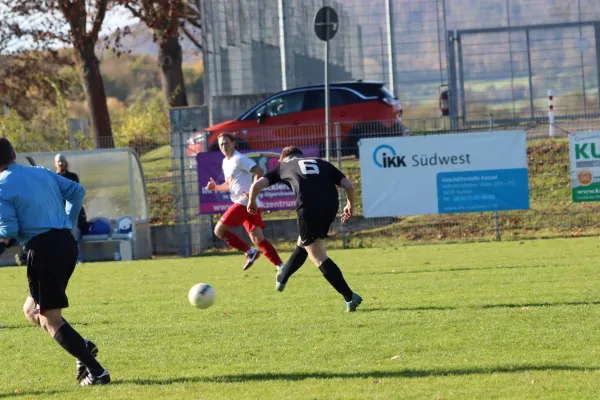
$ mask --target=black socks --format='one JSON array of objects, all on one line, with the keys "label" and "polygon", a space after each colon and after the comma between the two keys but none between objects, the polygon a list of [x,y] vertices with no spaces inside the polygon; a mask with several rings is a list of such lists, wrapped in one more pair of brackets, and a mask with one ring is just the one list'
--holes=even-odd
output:
[{"label": "black socks", "polygon": [[280,283],[287,283],[287,280],[303,265],[306,260],[308,256],[306,249],[301,247],[297,246],[286,263],[283,269],[279,279]]},{"label": "black socks", "polygon": [[65,322],[55,334],[54,339],[70,354],[81,361],[93,375],[100,375],[103,373],[104,369],[90,352],[87,347],[85,341],[78,332],[73,329],[65,319]]},{"label": "black socks", "polygon": [[327,280],[338,292],[344,296],[345,301],[351,301],[353,292],[352,291],[346,282],[341,271],[337,265],[329,258],[319,266],[319,269]]}]

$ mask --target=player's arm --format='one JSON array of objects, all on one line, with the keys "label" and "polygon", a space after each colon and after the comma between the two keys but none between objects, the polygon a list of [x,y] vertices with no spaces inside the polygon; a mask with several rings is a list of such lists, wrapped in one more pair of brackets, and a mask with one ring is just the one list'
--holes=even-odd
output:
[{"label": "player's arm", "polygon": [[340,182],[340,187],[342,187],[346,193],[347,202],[343,212],[342,218],[342,222],[346,222],[353,214],[355,202],[355,190],[353,184],[345,176]]},{"label": "player's arm", "polygon": [[206,187],[206,189],[213,191],[222,192],[227,192],[230,190],[229,183],[225,182],[221,184],[216,184],[216,183],[212,177],[211,177]]},{"label": "player's arm", "polygon": [[52,173],[51,176],[53,176],[59,188],[62,197],[66,202],[65,210],[69,218],[75,226],[77,223],[77,219],[81,210],[86,191],[82,185],[74,181],[65,178],[56,173]]},{"label": "player's arm", "polygon": [[345,190],[347,201],[343,211],[342,218],[342,222],[347,222],[353,214],[355,203],[355,192],[354,185],[346,177],[340,170],[333,165],[329,163],[334,182],[338,186]]},{"label": "player's arm", "polygon": [[264,172],[262,168],[255,164],[250,170],[250,172],[254,174],[254,182],[255,182],[264,176]]},{"label": "player's arm", "polygon": [[12,202],[2,199],[0,202],[0,239],[10,239],[15,238],[18,234],[19,228],[18,221],[16,215],[16,211]]},{"label": "player's arm", "polygon": [[258,179],[251,185],[249,193],[249,200],[247,208],[248,212],[252,214],[256,213],[258,208],[256,200],[260,191],[268,187],[281,181],[280,171],[280,167],[278,165],[277,167]]},{"label": "player's arm", "polygon": [[238,160],[238,165],[244,170],[254,174],[254,183],[259,179],[264,176],[264,170],[259,166],[253,160],[246,156],[241,156]]}]

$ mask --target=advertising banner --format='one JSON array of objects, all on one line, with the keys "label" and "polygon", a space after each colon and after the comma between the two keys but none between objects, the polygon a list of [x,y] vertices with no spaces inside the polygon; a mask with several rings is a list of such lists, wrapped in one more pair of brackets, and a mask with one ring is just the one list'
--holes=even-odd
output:
[{"label": "advertising banner", "polygon": [[500,131],[496,132],[468,133],[389,138],[361,139],[359,146],[362,190],[363,211],[364,217],[382,217],[450,213],[479,212],[529,209],[529,195],[525,131]]},{"label": "advertising banner", "polygon": [[[198,180],[200,199],[200,214],[222,214],[232,205],[229,192],[221,193],[207,190],[206,186],[211,176],[219,185],[225,181],[222,169],[222,163],[224,156],[221,152],[205,152],[196,154]],[[296,198],[292,191],[283,183],[279,183],[261,191],[259,195],[263,211],[292,210],[296,208]],[[241,150],[240,152],[253,160],[266,172],[275,167],[279,164],[279,157],[283,148],[268,150]],[[319,146],[300,147],[306,157],[319,157]]]},{"label": "advertising banner", "polygon": [[573,202],[585,202],[600,201],[600,131],[594,132],[578,132],[570,136],[569,142],[570,148],[571,183],[572,191],[572,198]]}]

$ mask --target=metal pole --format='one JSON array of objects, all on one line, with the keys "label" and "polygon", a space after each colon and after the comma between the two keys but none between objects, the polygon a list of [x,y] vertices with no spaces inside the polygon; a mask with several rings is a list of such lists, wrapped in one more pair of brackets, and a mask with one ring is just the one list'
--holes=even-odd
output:
[{"label": "metal pole", "polygon": [[204,71],[204,102],[208,109],[209,126],[215,125],[211,88],[211,71],[210,62],[209,47],[207,33],[207,27],[209,23],[207,12],[206,1],[202,1],[201,17],[203,28],[201,31],[202,48],[202,52]]},{"label": "metal pole", "polygon": [[458,99],[457,97],[458,93],[457,78],[455,45],[456,35],[452,32],[448,32],[447,46],[448,54],[448,70],[449,96],[450,118],[450,127],[453,131],[458,128]]},{"label": "metal pole", "polygon": [[388,60],[389,86],[395,96],[397,96],[396,83],[396,55],[395,46],[394,23],[394,0],[386,0],[385,4],[386,12],[387,41],[388,47]]},{"label": "metal pole", "polygon": [[[495,223],[495,232],[496,240],[499,241],[501,240],[500,232],[499,217],[499,212],[495,211],[494,215]],[[494,116],[491,112],[489,118],[489,127],[490,133],[492,133],[494,129]]]},{"label": "metal pole", "polygon": [[[213,118],[219,122],[221,122],[220,120],[221,114],[219,110],[219,82],[217,64],[217,30],[221,28],[215,24],[215,14],[212,0],[204,0],[210,2],[211,24],[212,32],[213,54],[213,65],[214,85],[210,85],[214,92],[214,103],[211,98],[211,107],[213,104],[215,105],[213,113]],[[210,75],[208,78],[210,79]]]},{"label": "metal pole", "polygon": [[188,205],[187,202],[187,195],[185,173],[185,163],[184,159],[186,152],[185,145],[183,139],[183,131],[179,129],[179,138],[180,152],[179,156],[180,160],[179,166],[180,178],[180,187],[182,203],[183,223],[184,233],[183,231],[184,239],[184,256],[189,258],[190,254],[191,241],[189,233],[189,224],[187,210]]},{"label": "metal pole", "polygon": [[[326,159],[329,163],[330,159],[330,146],[331,142],[330,121],[330,115],[329,82],[328,76],[329,64],[329,37],[325,42],[325,64],[324,68],[325,94],[325,109],[326,141],[325,145],[326,155]],[[326,26],[329,27],[329,11],[326,14]]]},{"label": "metal pole", "polygon": [[528,68],[529,87],[530,105],[530,116],[533,120],[534,116],[534,96],[532,76],[531,50],[530,41],[530,33],[529,29],[525,29],[526,39],[527,54]]},{"label": "metal pole", "polygon": [[[443,80],[442,63],[441,39],[440,30],[439,6],[439,0],[437,0],[436,3],[436,7],[437,27],[438,49],[439,60],[440,80],[440,85],[444,84]],[[444,26],[444,30],[445,32],[445,28]]]},{"label": "metal pole", "polygon": [[[512,44],[512,36],[509,28],[508,33],[509,49],[510,61],[511,83],[511,90],[513,103],[512,104],[513,114],[513,118],[515,118],[516,111],[515,106],[516,98],[515,100],[514,81],[514,69],[513,65]],[[510,29],[510,10],[509,0],[506,0],[507,18],[507,24]]]},{"label": "metal pole", "polygon": [[[587,108],[586,91],[585,78],[584,59],[583,50],[580,50],[581,67],[582,81],[583,91],[584,113],[587,114]],[[578,8],[579,22],[581,25],[581,2],[582,1],[578,0]],[[580,24],[579,28],[580,34],[580,38],[584,37],[583,36],[582,27]]]},{"label": "metal pole", "polygon": [[282,90],[287,90],[287,80],[286,51],[285,28],[285,20],[284,0],[278,0],[278,7],[279,29],[279,42],[280,50],[281,68]]},{"label": "metal pole", "polygon": [[554,138],[555,134],[555,130],[554,121],[555,123],[554,114],[553,90],[548,90],[548,99],[549,109],[548,113],[549,123],[549,136]]},{"label": "metal pole", "polygon": [[[341,132],[340,123],[335,123],[335,130],[336,142],[337,156],[338,168],[341,172],[342,168],[342,149]],[[347,248],[346,235],[344,224],[341,224],[340,229],[342,237],[342,248],[345,249]],[[343,211],[344,203],[344,195],[345,191],[339,188],[340,194],[340,207]]]},{"label": "metal pole", "polygon": [[458,56],[459,80],[460,94],[462,110],[463,125],[466,121],[466,115],[467,115],[465,94],[464,81],[463,59],[462,50],[461,37],[459,33],[457,37],[456,36],[458,51]]},{"label": "metal pole", "polygon": [[134,176],[134,170],[133,161],[134,155],[130,152],[127,153],[128,159],[129,188],[130,192],[130,215],[132,223],[131,240],[131,244],[132,248],[131,250],[132,260],[136,260],[136,252],[137,236],[136,232],[137,218],[137,213],[135,195],[135,191],[133,187],[135,179]]},{"label": "metal pole", "polygon": [[382,27],[380,27],[380,34],[381,50],[381,54],[382,70],[383,80],[385,80],[386,72],[385,53],[384,36]]},{"label": "metal pole", "polygon": [[[594,22],[594,32],[596,51],[596,66],[597,82],[600,82],[600,23],[596,22],[595,24]],[[598,107],[600,110],[600,90],[598,90]]]}]

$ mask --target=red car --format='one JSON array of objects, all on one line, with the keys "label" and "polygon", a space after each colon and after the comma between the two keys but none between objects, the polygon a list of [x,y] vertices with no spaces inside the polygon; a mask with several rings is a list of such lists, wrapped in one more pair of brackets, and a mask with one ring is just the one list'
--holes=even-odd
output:
[{"label": "red car", "polygon": [[[188,140],[188,157],[205,150],[204,135],[208,133],[208,150],[214,151],[218,150],[217,138],[221,132],[236,133],[239,149],[264,149],[277,148],[292,144],[300,146],[318,145],[325,149],[325,95],[324,84],[297,88],[278,93],[264,100],[237,119],[224,122],[197,133]],[[402,124],[402,108],[400,103],[385,87],[381,82],[358,82],[334,83],[330,84],[331,149],[336,149],[336,129],[334,124],[339,123],[343,154],[358,154],[357,143],[361,137],[407,135],[408,131]]]}]

